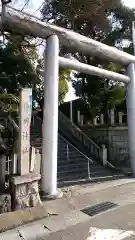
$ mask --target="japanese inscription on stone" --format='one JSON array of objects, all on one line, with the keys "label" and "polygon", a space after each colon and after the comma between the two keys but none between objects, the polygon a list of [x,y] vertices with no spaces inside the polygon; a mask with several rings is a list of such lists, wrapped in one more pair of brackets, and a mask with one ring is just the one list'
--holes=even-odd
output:
[{"label": "japanese inscription on stone", "polygon": [[19,173],[22,175],[29,173],[30,155],[30,127],[31,121],[32,103],[32,89],[25,88],[27,89],[21,89],[20,100],[20,111],[19,136],[19,147],[20,145],[19,152]]}]

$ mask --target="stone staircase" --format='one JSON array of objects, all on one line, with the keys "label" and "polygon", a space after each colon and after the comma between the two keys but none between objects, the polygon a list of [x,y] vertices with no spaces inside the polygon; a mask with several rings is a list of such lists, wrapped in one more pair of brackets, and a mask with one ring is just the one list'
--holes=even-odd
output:
[{"label": "stone staircase", "polygon": [[95,180],[99,178],[112,176],[112,173],[107,169],[106,169],[95,161],[89,158],[81,152],[75,147],[65,139],[61,136],[59,134],[58,139],[58,182],[67,182],[90,179],[92,180],[96,179]]},{"label": "stone staircase", "polygon": [[[118,174],[116,171],[105,168],[99,163],[88,156],[81,151],[64,137],[59,134],[58,137],[58,184],[66,184],[85,180],[100,181],[105,179],[106,178],[110,179],[111,178],[116,178]],[[33,118],[31,130],[31,145],[38,149],[41,155],[42,147],[42,120],[36,116]],[[40,162],[37,163],[40,165]],[[40,160],[37,161],[41,161],[41,157]]]}]

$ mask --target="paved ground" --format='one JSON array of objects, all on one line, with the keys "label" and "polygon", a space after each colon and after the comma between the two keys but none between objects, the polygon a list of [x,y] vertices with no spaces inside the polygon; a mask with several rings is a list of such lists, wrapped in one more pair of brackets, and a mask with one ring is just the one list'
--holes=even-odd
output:
[{"label": "paved ground", "polygon": [[125,179],[123,179],[111,181],[95,184],[86,184],[78,185],[68,188],[63,189],[64,195],[63,199],[58,199],[54,201],[49,201],[45,202],[45,205],[49,213],[54,213],[59,215],[67,212],[75,210],[79,210],[90,205],[92,205],[100,203],[104,201],[113,201],[113,202],[121,205],[131,203],[135,201],[135,179],[129,178]]},{"label": "paved ground", "polygon": [[90,240],[119,240],[124,239],[131,240],[135,239],[135,204],[130,204],[123,207],[123,206],[111,211],[109,211],[103,214],[101,214],[93,218],[89,218],[89,220],[86,220],[73,226],[69,227],[64,230],[58,231],[54,233],[52,233],[45,237],[44,239],[49,240],[83,240],[83,239]]},{"label": "paved ground", "polygon": [[[114,181],[110,181],[103,183],[90,185],[90,184],[85,185],[85,184],[73,186],[73,187],[64,189],[64,198],[56,200],[44,202],[44,206],[40,210],[40,215],[42,215],[42,210],[45,209],[48,214],[45,215],[49,217],[47,217],[29,224],[22,226],[14,228],[14,229],[0,234],[0,240],[6,240],[10,239],[18,240],[22,239],[31,240],[39,239],[56,240],[84,240],[82,239],[91,240],[119,240],[123,239],[128,240],[135,239],[135,179],[121,179]],[[86,207],[95,205],[95,204],[104,202],[106,201],[110,201],[119,205],[113,209],[97,215],[92,217],[84,213],[80,210]],[[6,216],[5,219],[5,223],[0,215],[0,227],[7,223],[8,226],[8,220],[6,223]],[[17,211],[16,216],[21,215]],[[12,222],[11,217],[9,222]]]}]

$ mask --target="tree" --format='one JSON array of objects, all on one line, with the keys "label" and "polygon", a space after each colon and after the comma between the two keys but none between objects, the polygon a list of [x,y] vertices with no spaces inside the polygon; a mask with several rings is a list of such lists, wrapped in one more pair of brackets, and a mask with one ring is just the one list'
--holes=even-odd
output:
[{"label": "tree", "polygon": [[[62,0],[64,1],[56,0],[52,0],[50,1],[45,1],[42,11],[43,19],[50,21],[50,20],[59,25],[73,30],[103,43],[117,47],[128,52],[132,53],[131,28],[131,24],[134,19],[135,21],[135,13],[133,9],[130,9],[124,6],[121,0],[89,0],[84,1],[80,0]],[[72,83],[76,91],[76,95],[82,97],[90,110],[91,114],[94,116],[99,112],[104,110],[107,114],[109,106],[115,106],[123,101],[124,101],[124,96],[125,90],[123,86],[108,80],[109,79],[102,79],[98,77],[94,77],[86,74],[79,74],[81,73],[75,75],[77,79]],[[97,57],[93,57],[85,56],[79,53],[73,55],[80,61],[89,64],[104,68],[121,73],[125,73],[125,68],[120,65],[98,59]]]},{"label": "tree", "polygon": [[4,41],[0,41],[0,80],[1,78],[0,85],[1,90],[5,91],[8,93],[16,94],[17,95],[21,87],[31,87],[39,82],[39,79],[33,66],[32,57],[35,58],[33,53],[31,47],[28,48],[27,45],[24,49],[25,40],[20,36],[8,35]]},{"label": "tree", "polygon": [[[35,69],[33,66],[33,62],[35,58],[34,53],[34,49],[24,45],[28,43],[22,36],[17,36],[5,33],[7,34],[1,35],[0,48],[0,105],[1,119],[3,118],[0,129],[0,137],[8,139],[7,146],[12,145],[14,142],[12,134],[12,131],[9,126],[7,127],[5,123],[9,118],[17,120],[19,111],[18,112],[19,106],[19,94],[20,88],[25,87],[32,87],[37,84],[39,80],[36,74]],[[28,59],[27,54],[30,54]]]},{"label": "tree", "polygon": [[[52,0],[50,1],[44,1],[44,5],[41,11],[41,12],[43,16],[43,20],[53,20],[54,23],[59,25],[60,26],[72,29],[82,34],[87,35],[88,33],[88,28],[90,31],[89,35],[92,35],[92,25],[95,26],[95,22],[96,22],[96,26],[101,26],[101,19],[102,17],[102,22],[105,26],[108,22],[107,17],[110,11],[110,9],[114,8],[120,4],[120,0],[86,0],[85,1],[79,0]],[[84,33],[86,32],[87,34]]]},{"label": "tree", "polygon": [[[59,104],[63,103],[66,95],[68,91],[68,82],[70,79],[71,70],[67,69],[64,69],[60,68],[59,71]],[[36,89],[34,94],[36,95],[36,100],[38,103],[41,109],[43,108],[44,96],[44,79],[42,75],[40,73],[42,69],[43,72],[44,62],[43,64],[43,59],[39,59],[37,69],[37,73],[40,77],[40,84],[37,85]]]},{"label": "tree", "polygon": [[0,95],[0,106],[1,118],[2,118],[0,122],[0,155],[2,150],[6,149],[6,151],[13,147],[14,143],[15,137],[17,134],[14,135],[12,129],[13,131],[13,126],[11,126],[11,122],[9,126],[8,121],[10,119],[15,122],[17,121],[19,106],[19,98],[12,94],[9,94],[5,92],[1,92]]},{"label": "tree", "polygon": [[2,116],[8,117],[9,115],[13,117],[17,117],[18,116],[19,102],[19,98],[12,94],[9,94],[5,92],[4,93],[0,93],[0,108],[1,116],[4,117]]},{"label": "tree", "polygon": [[[38,56],[36,49],[35,43],[32,42],[30,38],[17,35],[6,34],[5,39],[0,41],[0,79],[1,79],[0,83],[0,87],[1,93],[6,91],[8,95],[9,94],[13,94],[18,96],[21,87],[31,87],[33,90],[33,100],[38,102],[42,108],[44,89],[44,81],[40,71],[43,69],[43,62]],[[61,103],[63,101],[68,90],[67,82],[70,76],[70,70],[60,70],[60,80],[59,82],[60,94],[59,98]]]},{"label": "tree", "polygon": [[59,104],[63,103],[66,95],[68,91],[68,81],[70,80],[70,76],[71,70],[65,69],[61,69],[60,67],[59,74]]},{"label": "tree", "polygon": [[[37,52],[36,47],[31,38],[18,35],[9,34],[4,32],[4,36],[1,34],[0,47],[0,104],[1,118],[11,119],[16,121],[19,113],[18,109],[19,105],[19,93],[21,88],[28,87],[32,88],[33,92],[33,103],[38,102],[42,110],[43,105],[44,93],[44,82],[42,77],[40,71],[43,66],[41,59],[39,59]],[[60,102],[62,102],[68,90],[67,82],[69,78],[70,74],[70,70],[60,70],[60,79],[59,84],[60,92],[59,96]],[[0,126],[0,136],[5,137],[10,140],[13,139],[10,142],[14,143],[11,129],[5,127],[5,124],[1,123]]]}]

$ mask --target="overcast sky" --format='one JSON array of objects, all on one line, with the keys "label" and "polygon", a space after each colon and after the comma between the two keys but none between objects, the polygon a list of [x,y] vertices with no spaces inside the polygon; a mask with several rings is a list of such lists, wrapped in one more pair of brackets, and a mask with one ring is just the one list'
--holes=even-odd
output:
[{"label": "overcast sky", "polygon": [[135,0],[125,0],[123,1],[126,6],[133,8],[135,8]]}]

